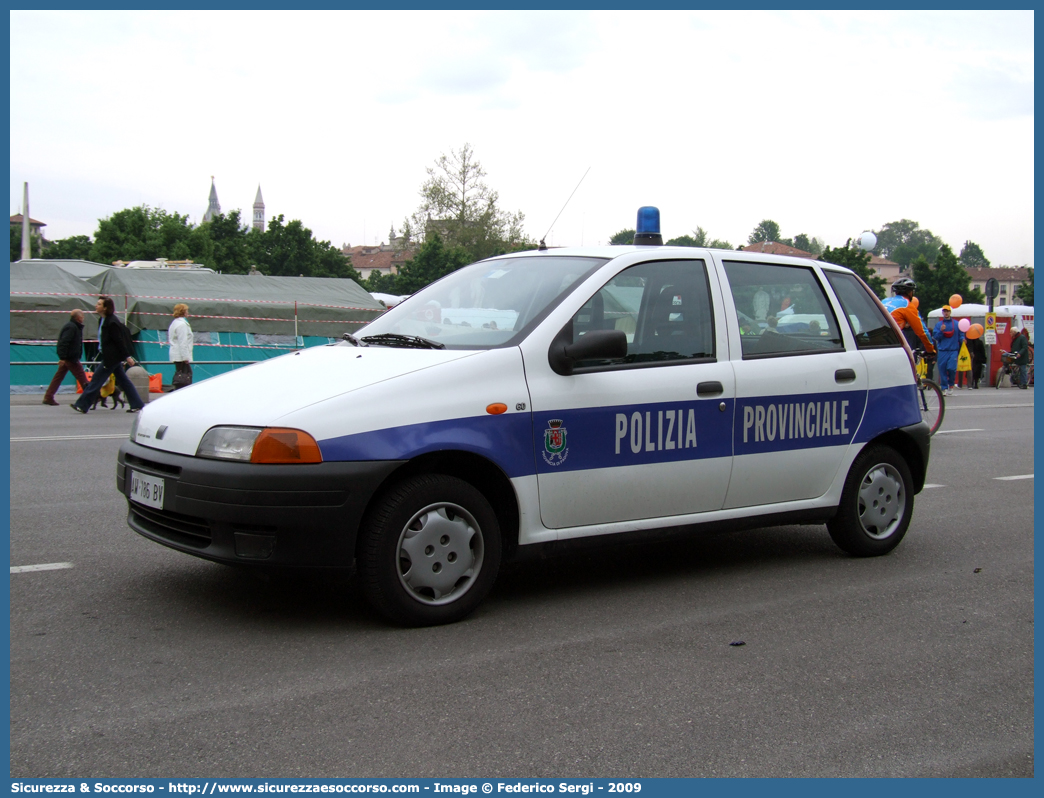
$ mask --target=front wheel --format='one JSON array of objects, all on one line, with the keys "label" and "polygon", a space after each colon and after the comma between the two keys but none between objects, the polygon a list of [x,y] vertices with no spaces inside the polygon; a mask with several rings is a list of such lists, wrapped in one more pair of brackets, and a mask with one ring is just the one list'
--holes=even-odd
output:
[{"label": "front wheel", "polygon": [[498,521],[489,503],[477,489],[463,480],[445,475],[429,474],[409,478],[392,486],[379,497],[361,525],[358,562],[363,594],[372,607],[390,621],[411,627],[455,622],[470,614],[487,595],[498,573],[501,556],[501,539]]},{"label": "front wheel", "polygon": [[857,457],[847,477],[836,515],[827,524],[832,539],[841,549],[855,556],[878,556],[888,553],[898,545],[909,527],[914,504],[912,476],[907,463],[895,450],[885,446],[877,446],[866,450]]},{"label": "front wheel", "polygon": [[945,402],[941,388],[931,380],[922,379],[918,387],[919,399],[923,419],[929,426],[930,434],[934,435],[941,425],[945,414]]}]

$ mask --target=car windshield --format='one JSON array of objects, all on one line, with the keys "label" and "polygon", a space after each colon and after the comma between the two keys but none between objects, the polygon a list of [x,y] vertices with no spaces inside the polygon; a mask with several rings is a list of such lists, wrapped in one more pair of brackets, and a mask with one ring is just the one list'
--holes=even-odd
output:
[{"label": "car windshield", "polygon": [[447,348],[479,349],[516,344],[583,279],[607,261],[605,258],[549,256],[507,257],[484,261],[459,269],[420,291],[355,333],[358,339],[370,345],[394,346],[402,344],[396,336],[426,339]]}]

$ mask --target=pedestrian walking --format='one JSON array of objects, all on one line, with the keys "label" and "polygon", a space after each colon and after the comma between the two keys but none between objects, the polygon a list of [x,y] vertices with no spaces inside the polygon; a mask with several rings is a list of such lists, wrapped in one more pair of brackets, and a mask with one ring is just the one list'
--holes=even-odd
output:
[{"label": "pedestrian walking", "polygon": [[168,328],[168,342],[170,346],[170,359],[175,365],[175,373],[172,379],[172,385],[174,390],[185,387],[193,382],[193,372],[191,366],[194,336],[193,332],[187,319],[189,307],[183,303],[177,303],[173,309],[174,319]]},{"label": "pedestrian walking", "polygon": [[86,389],[88,381],[81,363],[84,320],[84,312],[80,309],[75,309],[70,314],[70,320],[63,325],[58,337],[56,350],[59,361],[58,368],[44,395],[42,403],[46,405],[55,406],[59,404],[54,397],[67,373],[71,373],[82,388]]},{"label": "pedestrian walking", "polygon": [[91,381],[76,402],[70,406],[79,413],[86,414],[94,404],[111,375],[115,375],[115,381],[129,401],[130,407],[126,412],[138,412],[144,404],[134,385],[127,376],[124,370],[124,365],[131,366],[135,364],[133,356],[133,343],[129,332],[115,314],[114,303],[110,297],[100,297],[95,309],[100,317],[99,326],[99,352],[100,366],[94,371]]},{"label": "pedestrian walking", "polygon": [[1027,329],[1024,327],[1015,333],[1012,340],[1012,347],[1011,352],[1016,355],[1014,363],[1018,368],[1018,378],[1019,388],[1024,389],[1028,388],[1029,341]]},{"label": "pedestrian walking", "polygon": [[986,367],[986,352],[984,343],[981,336],[970,338],[966,336],[966,342],[971,358],[971,367],[972,389],[978,389],[980,383],[984,377],[984,371]]},{"label": "pedestrian walking", "polygon": [[958,389],[970,388],[972,379],[972,369],[971,356],[966,341],[963,342],[959,351],[957,363],[957,385]]},{"label": "pedestrian walking", "polygon": [[959,329],[956,321],[951,318],[952,309],[950,305],[944,305],[942,309],[942,318],[935,326],[932,333],[938,352],[938,364],[940,386],[944,393],[953,396],[953,386],[956,379],[957,361],[961,345],[965,336]]}]

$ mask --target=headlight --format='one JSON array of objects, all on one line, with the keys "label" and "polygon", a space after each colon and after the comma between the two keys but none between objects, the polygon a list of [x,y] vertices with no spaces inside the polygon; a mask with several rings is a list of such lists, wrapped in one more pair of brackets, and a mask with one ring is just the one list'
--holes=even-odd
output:
[{"label": "headlight", "polygon": [[195,456],[216,459],[225,459],[264,464],[322,463],[322,457],[317,443],[311,435],[300,430],[281,428],[230,427],[215,427],[207,431],[199,445]]},{"label": "headlight", "polygon": [[206,458],[250,461],[254,443],[261,431],[261,428],[241,427],[229,427],[213,427],[206,432],[197,449],[196,456]]},{"label": "headlight", "polygon": [[140,416],[140,412],[135,414],[133,419],[132,424],[129,435],[130,442],[136,442],[136,434],[139,422]]}]

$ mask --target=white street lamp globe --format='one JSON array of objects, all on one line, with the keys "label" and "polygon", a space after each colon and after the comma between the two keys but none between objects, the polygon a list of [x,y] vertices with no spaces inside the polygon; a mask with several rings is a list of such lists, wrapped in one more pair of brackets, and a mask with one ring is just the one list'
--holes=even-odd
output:
[{"label": "white street lamp globe", "polygon": [[876,247],[877,241],[877,237],[873,232],[865,231],[856,239],[856,247],[867,252],[871,251]]}]

